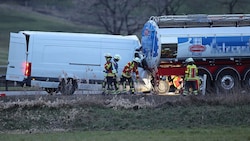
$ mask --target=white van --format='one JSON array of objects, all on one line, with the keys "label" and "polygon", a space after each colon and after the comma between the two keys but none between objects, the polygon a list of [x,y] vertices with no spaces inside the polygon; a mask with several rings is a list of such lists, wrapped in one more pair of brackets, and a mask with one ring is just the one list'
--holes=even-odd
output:
[{"label": "white van", "polygon": [[122,72],[122,68],[126,65],[126,63],[132,60],[134,56],[134,50],[140,46],[139,40],[136,35],[126,36],[114,35],[98,34],[76,33],[50,32],[28,31],[21,31],[17,33],[10,33],[10,40],[9,49],[8,64],[6,76],[6,80],[21,82],[27,86],[32,86],[44,88],[49,94],[58,90],[62,93],[73,94],[77,88],[80,89],[82,84],[101,84],[104,78],[103,67],[106,61],[104,57],[104,53],[110,53],[113,55],[118,54],[122,57],[119,63],[119,72]]}]

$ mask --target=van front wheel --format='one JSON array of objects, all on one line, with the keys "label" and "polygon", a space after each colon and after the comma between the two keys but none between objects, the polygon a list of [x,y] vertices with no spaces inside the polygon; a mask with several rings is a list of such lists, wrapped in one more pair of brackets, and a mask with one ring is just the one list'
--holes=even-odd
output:
[{"label": "van front wheel", "polygon": [[76,80],[75,80],[71,78],[66,78],[68,79],[62,79],[62,80],[59,85],[59,89],[62,95],[72,95],[75,91],[77,88],[77,84]]}]

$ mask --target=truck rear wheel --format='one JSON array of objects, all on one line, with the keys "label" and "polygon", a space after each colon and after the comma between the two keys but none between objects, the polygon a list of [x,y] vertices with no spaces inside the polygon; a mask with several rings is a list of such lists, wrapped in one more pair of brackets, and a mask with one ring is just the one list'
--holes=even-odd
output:
[{"label": "truck rear wheel", "polygon": [[160,80],[158,86],[156,87],[156,91],[161,94],[166,93],[169,91],[170,87],[168,83],[168,81],[164,80]]},{"label": "truck rear wheel", "polygon": [[77,88],[77,84],[76,80],[71,79],[73,78],[68,78],[66,79],[62,79],[62,80],[59,85],[59,88],[62,95],[72,95],[75,91]]},{"label": "truck rear wheel", "polygon": [[234,71],[225,71],[221,73],[218,78],[216,82],[217,90],[217,94],[221,94],[222,93],[227,94],[232,93],[230,94],[235,94],[239,93],[239,79]]}]

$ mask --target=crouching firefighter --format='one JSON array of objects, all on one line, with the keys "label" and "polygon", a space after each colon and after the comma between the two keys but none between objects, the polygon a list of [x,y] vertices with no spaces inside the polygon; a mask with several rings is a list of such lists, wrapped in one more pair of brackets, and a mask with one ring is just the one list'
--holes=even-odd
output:
[{"label": "crouching firefighter", "polygon": [[123,92],[126,92],[126,84],[128,81],[130,88],[131,95],[132,94],[136,93],[135,92],[134,83],[132,78],[132,74],[134,73],[136,74],[136,78],[137,80],[139,79],[138,64],[140,63],[140,59],[137,57],[133,59],[133,61],[127,63],[124,68],[122,73],[121,80],[120,82],[123,87]]}]

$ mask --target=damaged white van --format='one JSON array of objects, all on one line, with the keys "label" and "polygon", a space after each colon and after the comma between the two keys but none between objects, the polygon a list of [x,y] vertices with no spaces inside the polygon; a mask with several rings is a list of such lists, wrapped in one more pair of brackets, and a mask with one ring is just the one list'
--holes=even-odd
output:
[{"label": "damaged white van", "polygon": [[[139,39],[135,35],[127,36],[100,34],[76,33],[54,32],[28,31],[21,31],[17,33],[10,33],[9,53],[7,71],[6,76],[6,80],[20,82],[27,86],[32,86],[44,88],[49,93],[57,92],[59,91],[63,94],[69,95],[74,93],[76,89],[84,89],[84,84],[100,84],[104,79],[103,66],[106,61],[104,57],[104,53],[118,54],[122,57],[119,63],[119,72],[121,72],[126,63],[134,58],[134,52],[136,48],[140,47]],[[151,87],[146,86],[141,86],[143,87],[151,89]],[[142,90],[146,92],[151,90]],[[141,84],[145,85],[145,83]]]}]

